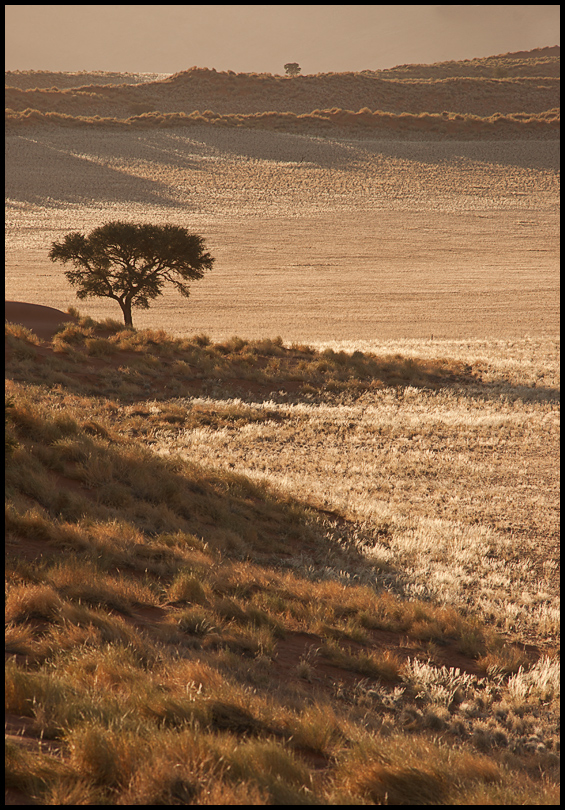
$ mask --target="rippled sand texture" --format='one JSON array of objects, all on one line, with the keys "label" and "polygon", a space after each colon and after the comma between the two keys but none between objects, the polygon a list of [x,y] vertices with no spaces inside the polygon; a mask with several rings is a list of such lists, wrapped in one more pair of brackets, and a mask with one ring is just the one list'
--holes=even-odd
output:
[{"label": "rippled sand texture", "polygon": [[[547,49],[529,54],[360,74],[329,74],[291,79],[264,75],[192,70],[170,77],[109,74],[6,73],[8,112],[6,182],[6,298],[66,309],[77,302],[60,266],[51,264],[47,256],[51,241],[71,230],[87,231],[112,219],[178,223],[204,235],[217,262],[213,271],[193,287],[188,301],[171,292],[133,317],[137,326],[163,327],[172,333],[206,332],[214,339],[281,335],[283,339],[308,341],[488,337],[554,334],[558,328],[558,51]],[[92,299],[79,305],[95,317],[120,317],[114,302]]]}]

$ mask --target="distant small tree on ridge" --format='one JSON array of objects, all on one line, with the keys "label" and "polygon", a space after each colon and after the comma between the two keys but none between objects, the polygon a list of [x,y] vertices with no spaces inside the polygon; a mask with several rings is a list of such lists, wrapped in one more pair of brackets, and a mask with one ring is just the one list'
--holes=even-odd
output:
[{"label": "distant small tree on ridge", "polygon": [[214,260],[206,250],[203,238],[175,225],[134,224],[118,221],[113,221],[95,229],[87,236],[78,232],[68,233],[61,242],[53,242],[49,255],[51,261],[71,262],[75,268],[64,272],[71,286],[77,287],[76,294],[79,299],[90,297],[107,297],[118,302],[126,325],[133,328],[132,307],[149,308],[150,301],[161,295],[163,286],[168,282],[174,285],[181,295],[189,297],[189,287],[187,282],[201,279],[206,271],[212,268]]},{"label": "distant small tree on ridge", "polygon": [[287,76],[296,76],[300,74],[301,68],[298,63],[288,63],[284,65],[284,68]]}]

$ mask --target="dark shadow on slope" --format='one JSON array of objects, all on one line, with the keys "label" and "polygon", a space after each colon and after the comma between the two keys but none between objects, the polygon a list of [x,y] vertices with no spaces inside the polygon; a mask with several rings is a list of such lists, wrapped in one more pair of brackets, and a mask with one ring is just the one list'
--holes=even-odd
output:
[{"label": "dark shadow on slope", "polygon": [[[81,141],[76,130],[68,130],[68,146],[61,149],[61,129],[57,141],[51,142],[50,133],[35,132],[33,136],[23,135],[9,137],[7,141],[7,155],[5,185],[5,197],[11,200],[52,206],[58,203],[68,203],[92,206],[97,201],[101,203],[116,202],[126,205],[134,202],[163,206],[178,205],[178,201],[171,197],[169,185],[158,181],[138,177],[133,174],[103,164],[105,160],[119,159],[121,154],[111,151],[108,134],[99,139],[94,150],[91,143],[87,153],[79,154]],[[126,136],[131,144],[132,134]],[[155,159],[149,156],[150,151],[145,159]]]},{"label": "dark shadow on slope", "polygon": [[220,155],[257,161],[263,161],[295,165],[308,164],[327,169],[344,169],[348,166],[357,163],[362,156],[359,152],[364,146],[354,141],[350,142],[324,128],[314,134],[305,134],[289,132],[273,132],[267,129],[262,130],[235,128],[224,128],[210,125],[183,130],[176,130],[175,134],[178,139],[190,140],[191,145],[195,142],[202,144],[205,149]]},{"label": "dark shadow on slope", "polygon": [[[330,128],[304,134],[208,125],[157,131],[135,129],[120,131],[72,128],[35,128],[32,133],[8,135],[5,189],[6,197],[13,200],[43,204],[72,203],[90,205],[95,201],[178,206],[181,194],[183,208],[191,207],[186,192],[165,181],[142,178],[134,175],[136,160],[152,165],[152,176],[177,170],[189,184],[191,172],[213,172],[217,162],[233,159],[288,164],[289,169],[305,165],[331,170],[345,170],[378,157],[406,160],[439,167],[450,165],[464,172],[467,166],[481,165],[559,171],[560,153],[558,141],[542,141],[543,149],[535,139],[495,141],[487,138],[472,140],[410,140],[399,134],[356,133],[354,129],[334,131]],[[132,171],[112,168],[113,161],[126,167],[133,166]]]},{"label": "dark shadow on slope", "polygon": [[[6,552],[29,559],[47,559],[68,553],[143,573],[160,576],[164,569],[174,573],[183,567],[183,560],[174,547],[207,548],[221,559],[245,560],[257,564],[298,571],[312,579],[348,579],[347,571],[354,581],[385,585],[400,594],[403,590],[401,573],[390,564],[378,566],[368,561],[360,547],[378,542],[357,524],[303,500],[294,499],[238,473],[206,468],[176,456],[160,455],[116,434],[112,436],[94,423],[38,417],[17,402],[10,408],[9,423],[17,444],[6,460]],[[89,538],[89,525],[130,525],[144,536],[145,543],[112,548]],[[37,506],[45,519],[29,515]],[[187,541],[170,542],[179,532]]]},{"label": "dark shadow on slope", "polygon": [[[379,155],[383,157],[413,161],[438,166],[451,165],[460,166],[463,170],[466,165],[490,163],[494,166],[506,166],[560,172],[560,140],[546,140],[538,141],[534,139],[494,140],[485,135],[482,139],[469,140],[433,139],[418,141],[403,141],[400,135],[397,140],[392,139],[364,138],[350,143],[367,154]],[[488,160],[485,159],[485,146],[488,146]]]}]

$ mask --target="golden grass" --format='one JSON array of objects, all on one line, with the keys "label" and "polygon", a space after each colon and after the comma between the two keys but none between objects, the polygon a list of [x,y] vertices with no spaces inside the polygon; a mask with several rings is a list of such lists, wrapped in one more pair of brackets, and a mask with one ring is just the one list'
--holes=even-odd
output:
[{"label": "golden grass", "polygon": [[[552,548],[558,531],[557,456],[558,407],[556,381],[557,355],[541,357],[552,342],[504,344],[488,357],[481,345],[459,345],[459,363],[479,369],[481,381],[424,391],[411,385],[399,391],[391,388],[362,395],[354,404],[324,392],[324,402],[268,404],[280,418],[224,427],[189,426],[159,430],[153,436],[164,452],[184,453],[225,469],[238,468],[258,482],[267,481],[298,496],[306,490],[317,504],[363,521],[375,538],[366,551],[380,564],[402,560],[404,588],[415,595],[432,595],[447,602],[478,606],[503,628],[551,635],[556,616],[550,584],[556,572]],[[531,525],[531,514],[544,514],[543,524]],[[518,602],[501,609],[513,589]],[[203,406],[213,407],[212,400],[200,400]],[[425,349],[436,354],[442,347]]]},{"label": "golden grass", "polygon": [[[7,650],[7,710],[44,741],[42,750],[9,744],[7,785],[43,803],[463,803],[552,803],[556,795],[558,682],[550,562],[532,526],[551,525],[551,488],[544,482],[546,506],[537,501],[534,523],[525,490],[520,548],[537,555],[527,569],[519,564],[499,525],[518,505],[510,495],[518,479],[517,448],[535,461],[527,481],[539,480],[554,451],[557,369],[548,343],[480,346],[411,344],[387,354],[334,347],[285,346],[283,341],[176,339],[159,332],[133,332],[85,321],[78,329],[67,326],[55,337],[50,374],[66,362],[69,389],[50,382],[43,365],[10,351],[7,388],[13,403],[6,420],[15,446],[7,462]],[[154,383],[163,389],[168,374],[184,369],[183,386],[214,364],[218,396],[147,399],[141,382],[107,399],[81,381],[93,340],[107,342],[96,355],[98,375],[117,360],[126,370],[140,353],[156,359]],[[453,496],[440,519],[430,516],[441,504],[428,483],[437,460]],[[390,484],[387,511],[366,494],[372,477],[370,458]],[[485,484],[484,447],[498,455],[497,477],[502,499]],[[245,356],[253,357],[246,400],[230,396]],[[534,656],[500,634],[501,629],[545,647]],[[7,326],[8,335],[38,353],[33,337]],[[442,458],[430,451],[441,431]],[[301,381],[287,380],[301,362]],[[273,380],[280,391],[264,401]]]},{"label": "golden grass", "polygon": [[222,114],[210,112],[172,113],[149,112],[123,119],[97,116],[73,116],[55,112],[41,112],[36,109],[28,108],[18,112],[6,109],[5,122],[9,130],[23,127],[52,125],[62,127],[82,127],[116,129],[182,128],[206,125],[221,127],[236,127],[313,134],[327,134],[339,130],[341,134],[356,135],[360,132],[376,137],[421,137],[462,139],[473,138],[506,139],[516,137],[559,138],[560,123],[559,110],[554,108],[535,114],[476,116],[468,114],[423,113],[415,114],[404,112],[398,114],[365,108],[358,111],[337,109],[321,110],[301,114],[271,111],[251,114]]}]

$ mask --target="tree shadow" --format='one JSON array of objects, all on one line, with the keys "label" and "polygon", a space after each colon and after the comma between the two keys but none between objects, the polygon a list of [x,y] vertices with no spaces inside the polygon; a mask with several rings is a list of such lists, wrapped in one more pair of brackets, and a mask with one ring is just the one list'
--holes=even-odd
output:
[{"label": "tree shadow", "polygon": [[558,140],[520,139],[513,141],[484,138],[460,139],[433,138],[412,140],[408,137],[362,133],[354,130],[323,128],[304,133],[236,128],[225,128],[209,125],[183,131],[175,130],[175,137],[190,144],[191,149],[195,143],[204,145],[206,149],[240,158],[300,165],[304,163],[327,169],[341,169],[364,162],[372,156],[406,160],[435,166],[459,165],[463,168],[466,163],[475,162],[489,165],[512,166],[521,168],[560,171],[560,149]]},{"label": "tree shadow", "polygon": [[[224,128],[210,125],[188,130],[186,134],[187,141],[204,145],[206,149],[215,151],[220,155],[230,155],[236,158],[293,165],[308,164],[327,169],[344,168],[359,161],[359,149],[357,143],[352,144],[330,133],[307,134],[238,128]],[[181,131],[177,131],[176,136],[182,138]]]},{"label": "tree shadow", "polygon": [[[35,129],[32,133],[9,135],[7,145],[5,196],[12,200],[50,206],[72,203],[92,206],[94,201],[127,205],[131,203],[197,209],[181,186],[189,184],[193,172],[213,174],[217,161],[232,159],[293,167],[308,166],[328,170],[343,170],[365,164],[377,157],[406,160],[440,167],[450,165],[463,172],[467,163],[495,166],[559,171],[559,144],[545,140],[541,149],[537,140],[514,141],[414,141],[349,134],[345,129],[340,134],[324,131],[304,134],[208,125],[162,131],[133,129],[123,131],[85,130],[78,128]],[[135,165],[138,161],[151,167],[151,178],[137,176]],[[172,180],[165,177],[171,171],[185,178],[177,188]]]}]

